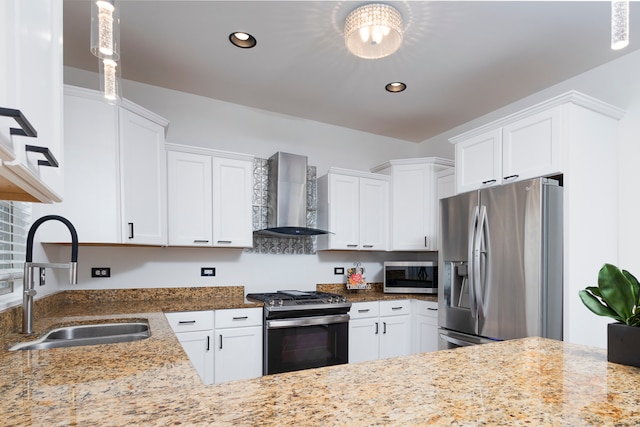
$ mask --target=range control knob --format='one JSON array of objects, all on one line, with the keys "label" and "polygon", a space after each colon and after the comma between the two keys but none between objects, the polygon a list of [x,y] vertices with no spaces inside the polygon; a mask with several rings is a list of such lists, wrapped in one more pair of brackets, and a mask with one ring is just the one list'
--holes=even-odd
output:
[{"label": "range control knob", "polygon": [[285,305],[284,304],[284,300],[283,299],[279,299],[278,301],[278,305],[281,306]]},{"label": "range control knob", "polygon": [[268,305],[270,306],[274,306],[275,304],[275,300],[273,299],[269,299],[268,301]]}]

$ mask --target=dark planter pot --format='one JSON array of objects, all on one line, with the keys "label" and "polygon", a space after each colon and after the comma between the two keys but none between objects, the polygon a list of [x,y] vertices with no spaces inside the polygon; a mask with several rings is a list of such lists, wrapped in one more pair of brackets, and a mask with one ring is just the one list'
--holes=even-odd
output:
[{"label": "dark planter pot", "polygon": [[640,367],[640,327],[636,327],[628,326],[622,323],[610,323],[608,326],[608,337],[607,358],[609,362],[617,363],[631,366]]}]

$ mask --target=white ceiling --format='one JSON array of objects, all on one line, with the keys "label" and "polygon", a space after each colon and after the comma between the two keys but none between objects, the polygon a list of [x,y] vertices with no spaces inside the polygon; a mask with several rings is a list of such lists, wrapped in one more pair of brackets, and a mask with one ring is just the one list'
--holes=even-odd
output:
[{"label": "white ceiling", "polygon": [[[420,142],[491,111],[616,58],[640,47],[640,39],[634,40],[634,26],[640,22],[640,5],[631,4],[631,43],[625,50],[615,52],[610,49],[610,3],[606,1],[514,1],[485,2],[481,1],[384,1],[400,10],[405,22],[405,38],[397,53],[383,59],[367,60],[354,57],[345,48],[342,31],[347,14],[366,1],[193,1],[116,0],[121,10],[121,62],[122,78],[239,104],[409,141]],[[90,54],[90,2],[86,0],[64,0],[64,65],[97,72],[97,59]],[[228,35],[235,31],[245,31],[255,36],[258,42],[254,49],[239,49],[228,42]],[[407,91],[395,94],[387,93],[383,87],[392,80],[407,83]]]}]

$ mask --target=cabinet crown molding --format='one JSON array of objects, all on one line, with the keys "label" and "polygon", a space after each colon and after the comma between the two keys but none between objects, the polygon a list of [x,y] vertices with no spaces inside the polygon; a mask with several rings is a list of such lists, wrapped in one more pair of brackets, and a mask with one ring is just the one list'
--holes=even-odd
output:
[{"label": "cabinet crown molding", "polygon": [[537,113],[548,110],[554,107],[570,103],[610,117],[619,120],[625,115],[625,111],[617,107],[575,90],[571,90],[552,98],[516,112],[473,129],[456,136],[449,139],[449,143],[456,144],[473,136],[480,135],[493,129],[499,128]]},{"label": "cabinet crown molding", "polygon": [[387,175],[379,174],[370,172],[353,170],[336,167],[329,167],[328,173],[352,176],[362,178],[366,178],[390,181],[390,177]]},{"label": "cabinet crown molding", "polygon": [[170,151],[174,151],[187,153],[204,155],[222,158],[236,159],[237,160],[253,161],[255,157],[254,155],[231,152],[226,151],[195,146],[172,143],[165,143],[166,150]]},{"label": "cabinet crown molding", "polygon": [[[165,137],[169,123],[167,119],[141,106],[123,98],[118,102],[116,106],[126,109],[165,128]],[[102,101],[103,98],[99,91],[68,85],[64,85],[64,94],[98,101]]]},{"label": "cabinet crown molding", "polygon": [[392,166],[405,165],[428,164],[443,168],[454,167],[455,163],[453,160],[437,157],[422,157],[420,158],[396,159],[390,160],[386,162],[371,168],[371,172],[376,173],[383,170],[390,168]]}]

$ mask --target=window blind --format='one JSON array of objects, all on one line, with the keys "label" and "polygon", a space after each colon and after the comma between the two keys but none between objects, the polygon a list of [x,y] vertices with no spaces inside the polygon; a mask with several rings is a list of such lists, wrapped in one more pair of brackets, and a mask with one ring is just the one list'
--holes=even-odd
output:
[{"label": "window blind", "polygon": [[0,201],[0,295],[13,292],[14,288],[14,282],[23,278],[23,270],[26,254],[26,241],[31,219],[31,203],[4,201]]}]

